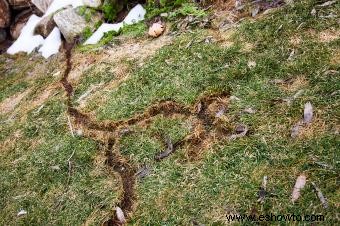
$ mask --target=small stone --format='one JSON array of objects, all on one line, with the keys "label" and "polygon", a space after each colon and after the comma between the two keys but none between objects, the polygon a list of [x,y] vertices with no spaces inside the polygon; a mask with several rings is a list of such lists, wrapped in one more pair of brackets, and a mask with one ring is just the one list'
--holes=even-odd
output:
[{"label": "small stone", "polygon": [[27,214],[27,211],[23,210],[20,210],[17,215],[19,217]]},{"label": "small stone", "polygon": [[149,30],[148,34],[153,37],[155,38],[160,36],[164,31],[165,28],[164,25],[163,25],[159,23],[154,23],[149,29]]}]

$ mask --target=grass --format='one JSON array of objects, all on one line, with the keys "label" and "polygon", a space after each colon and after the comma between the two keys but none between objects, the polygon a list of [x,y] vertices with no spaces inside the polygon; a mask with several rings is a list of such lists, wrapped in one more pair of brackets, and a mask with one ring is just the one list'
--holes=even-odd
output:
[{"label": "grass", "polygon": [[[213,43],[198,42],[210,34],[208,30],[195,30],[193,34],[183,34],[176,38],[173,44],[162,48],[141,67],[130,61],[130,77],[118,87],[102,95],[106,101],[93,99],[88,105],[95,106],[96,119],[127,119],[157,101],[171,99],[184,104],[193,104],[201,94],[225,89],[241,100],[230,101],[226,115],[231,125],[244,122],[251,130],[246,137],[232,141],[217,141],[196,161],[189,160],[186,148],[181,148],[161,162],[154,162],[153,156],[165,147],[158,135],[169,135],[174,142],[183,138],[189,133],[190,121],[182,118],[172,119],[158,116],[149,128],[135,127],[137,133],[127,136],[122,140],[121,151],[134,165],[141,166],[145,164],[151,168],[151,174],[137,182],[135,210],[131,216],[130,225],[191,225],[193,220],[208,225],[223,225],[227,223],[226,214],[248,214],[255,210],[259,214],[324,214],[327,225],[335,225],[338,221],[339,189],[337,183],[339,168],[339,139],[335,132],[339,126],[339,94],[332,94],[340,88],[338,73],[330,76],[329,71],[339,71],[339,63],[334,63],[334,56],[339,53],[339,37],[321,42],[318,33],[340,30],[336,18],[324,19],[313,17],[310,13],[318,2],[309,0],[290,6],[286,6],[274,13],[255,20],[244,20],[229,39],[234,43],[231,47],[222,47],[219,42]],[[105,156],[97,151],[99,144],[85,137],[72,137],[68,130],[63,91],[50,97],[39,112],[33,109],[27,115],[13,121],[7,121],[11,114],[1,116],[1,140],[4,144],[0,154],[0,225],[77,225],[84,224],[97,225],[110,215],[119,199],[121,191],[119,177],[108,173],[103,163]],[[23,75],[18,72],[2,77],[1,100],[29,88],[38,90],[55,79],[23,80]],[[108,65],[97,71],[95,65],[83,74],[75,87],[75,99],[85,92],[92,84],[107,83],[115,78],[110,69],[117,65]],[[302,117],[304,104],[309,101],[314,108],[314,120],[295,140],[290,137],[290,129]],[[306,173],[308,180],[297,203],[291,203],[290,196],[297,176]],[[257,203],[257,193],[264,175],[269,177],[267,188],[277,196],[267,197],[264,204]],[[312,188],[311,181],[316,183],[328,200],[329,208],[325,211]],[[340,5],[336,4],[318,10],[319,14],[339,13]],[[302,95],[289,104],[274,101],[292,96],[302,89]],[[291,84],[272,84],[272,79],[291,79]],[[247,107],[255,108],[256,114],[240,113]],[[23,208],[29,213],[24,218],[15,215]],[[74,151],[71,173],[68,164],[68,159]],[[1,71],[6,73],[5,64],[1,63]],[[257,63],[253,68],[248,66],[250,61]],[[322,167],[318,162],[325,163],[329,167]],[[22,65],[18,61],[14,66]],[[192,45],[186,48],[193,39]]]}]

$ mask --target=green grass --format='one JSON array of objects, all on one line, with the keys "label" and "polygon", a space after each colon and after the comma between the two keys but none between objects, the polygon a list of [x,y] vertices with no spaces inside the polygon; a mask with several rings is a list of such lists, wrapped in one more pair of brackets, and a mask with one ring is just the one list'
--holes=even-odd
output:
[{"label": "green grass", "polygon": [[[338,177],[339,171],[339,138],[335,131],[339,124],[339,94],[331,94],[340,89],[339,74],[327,75],[328,70],[340,70],[339,64],[334,64],[332,60],[339,51],[339,38],[326,42],[320,42],[316,35],[323,31],[340,30],[336,18],[320,19],[310,15],[311,10],[319,3],[315,1],[304,1],[293,6],[287,6],[256,21],[244,20],[230,39],[234,44],[230,47],[223,47],[218,43],[194,43],[187,49],[188,42],[204,39],[209,33],[204,30],[195,30],[193,34],[183,34],[175,39],[174,43],[161,49],[140,67],[130,61],[131,73],[128,79],[109,93],[104,92],[106,103],[97,106],[97,99],[87,104],[95,111],[98,120],[111,120],[126,119],[143,110],[156,101],[171,99],[184,104],[193,104],[202,93],[226,90],[241,100],[229,102],[227,114],[231,124],[244,123],[251,129],[246,137],[232,141],[220,140],[204,151],[201,160],[190,161],[185,146],[161,162],[154,162],[153,156],[165,148],[158,136],[168,135],[174,143],[189,134],[189,122],[185,119],[171,119],[159,116],[148,128],[134,127],[137,132],[122,138],[121,153],[137,166],[145,164],[151,168],[151,174],[136,183],[136,209],[131,216],[130,225],[192,225],[192,220],[208,225],[225,225],[227,214],[249,214],[253,208],[260,214],[324,214],[326,220],[325,225],[336,225],[339,199]],[[1,141],[15,139],[13,143],[6,143],[0,154],[0,225],[80,225],[87,221],[90,225],[98,225],[112,212],[120,196],[120,184],[118,176],[108,174],[103,163],[98,160],[103,157],[96,142],[84,137],[72,137],[68,130],[63,91],[48,100],[37,114],[33,109],[24,120],[12,122],[6,121],[9,115],[1,115]],[[104,67],[94,66],[85,72],[75,86],[75,100],[93,85],[117,79],[111,69],[118,65],[108,65]],[[32,87],[38,91],[51,80],[30,81],[24,86],[21,75],[14,74],[3,78],[5,84],[2,88],[2,99]],[[304,104],[309,101],[313,104],[314,110],[314,121],[297,140],[290,137],[290,128],[302,117]],[[308,180],[300,198],[295,204],[291,203],[290,197],[296,178],[302,173],[306,173]],[[269,178],[267,188],[277,196],[267,197],[264,204],[257,203],[257,193],[265,174]],[[323,209],[311,186],[313,180],[328,199],[329,209]],[[303,94],[289,105],[272,101],[293,96],[298,90],[303,90]],[[319,13],[327,14],[332,13],[339,14],[340,4],[320,9]],[[270,80],[292,78],[293,85],[272,84]],[[256,114],[241,114],[242,110],[250,106],[256,110]],[[69,177],[68,159],[75,150],[72,162],[74,167]],[[25,217],[17,218],[16,214],[21,208],[29,211]],[[300,38],[300,44],[291,43],[291,39],[296,36]],[[250,69],[247,65],[250,60],[256,62],[256,66]],[[317,162],[326,163],[330,168],[319,166]],[[295,53],[292,59],[288,59],[293,49]],[[15,138],[14,132],[19,132],[19,138]],[[245,50],[248,44],[252,45],[251,49]],[[57,165],[60,169],[52,170]]]}]

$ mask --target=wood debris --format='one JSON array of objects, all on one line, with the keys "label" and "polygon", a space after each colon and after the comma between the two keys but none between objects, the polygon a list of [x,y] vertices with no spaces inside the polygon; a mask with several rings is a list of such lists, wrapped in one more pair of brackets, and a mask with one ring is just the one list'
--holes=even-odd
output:
[{"label": "wood debris", "polygon": [[305,175],[303,174],[301,174],[296,180],[296,182],[293,189],[292,194],[292,195],[291,199],[293,203],[300,197],[301,193],[301,191],[304,187],[306,183],[306,179],[307,179]]}]

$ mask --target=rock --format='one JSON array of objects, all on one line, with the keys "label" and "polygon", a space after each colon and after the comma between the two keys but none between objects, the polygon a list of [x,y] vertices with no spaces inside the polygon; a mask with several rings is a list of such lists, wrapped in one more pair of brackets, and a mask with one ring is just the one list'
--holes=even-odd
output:
[{"label": "rock", "polygon": [[87,6],[94,8],[97,8],[101,6],[102,4],[102,0],[83,0],[84,5]]},{"label": "rock", "polygon": [[5,28],[9,26],[10,24],[11,16],[11,12],[7,0],[0,0],[0,28]]},{"label": "rock", "polygon": [[38,34],[44,37],[45,38],[49,35],[56,25],[56,24],[53,19],[53,16],[51,15],[49,16],[47,16],[40,21],[37,25],[34,31],[34,34]]},{"label": "rock", "polygon": [[53,17],[54,20],[64,37],[68,42],[72,42],[77,36],[81,34],[86,27],[86,22],[84,18],[76,13],[76,11],[72,8],[67,8],[67,9],[57,12]]},{"label": "rock", "polygon": [[17,39],[19,36],[23,27],[24,27],[29,18],[33,13],[31,9],[28,9],[21,12],[21,13],[17,15],[15,19],[10,28],[10,33],[13,39]]},{"label": "rock", "polygon": [[53,1],[54,0],[32,0],[32,2],[41,12],[45,13],[46,11]]},{"label": "rock", "polygon": [[149,30],[148,34],[153,37],[155,38],[160,36],[164,31],[165,28],[164,25],[163,25],[159,23],[154,23],[149,29]]},{"label": "rock", "polygon": [[1,28],[0,29],[0,43],[4,42],[5,41],[7,37],[7,33],[5,29]]},{"label": "rock", "polygon": [[32,6],[31,0],[8,0],[9,4],[11,7],[11,8],[15,9],[15,10],[28,8]]}]

